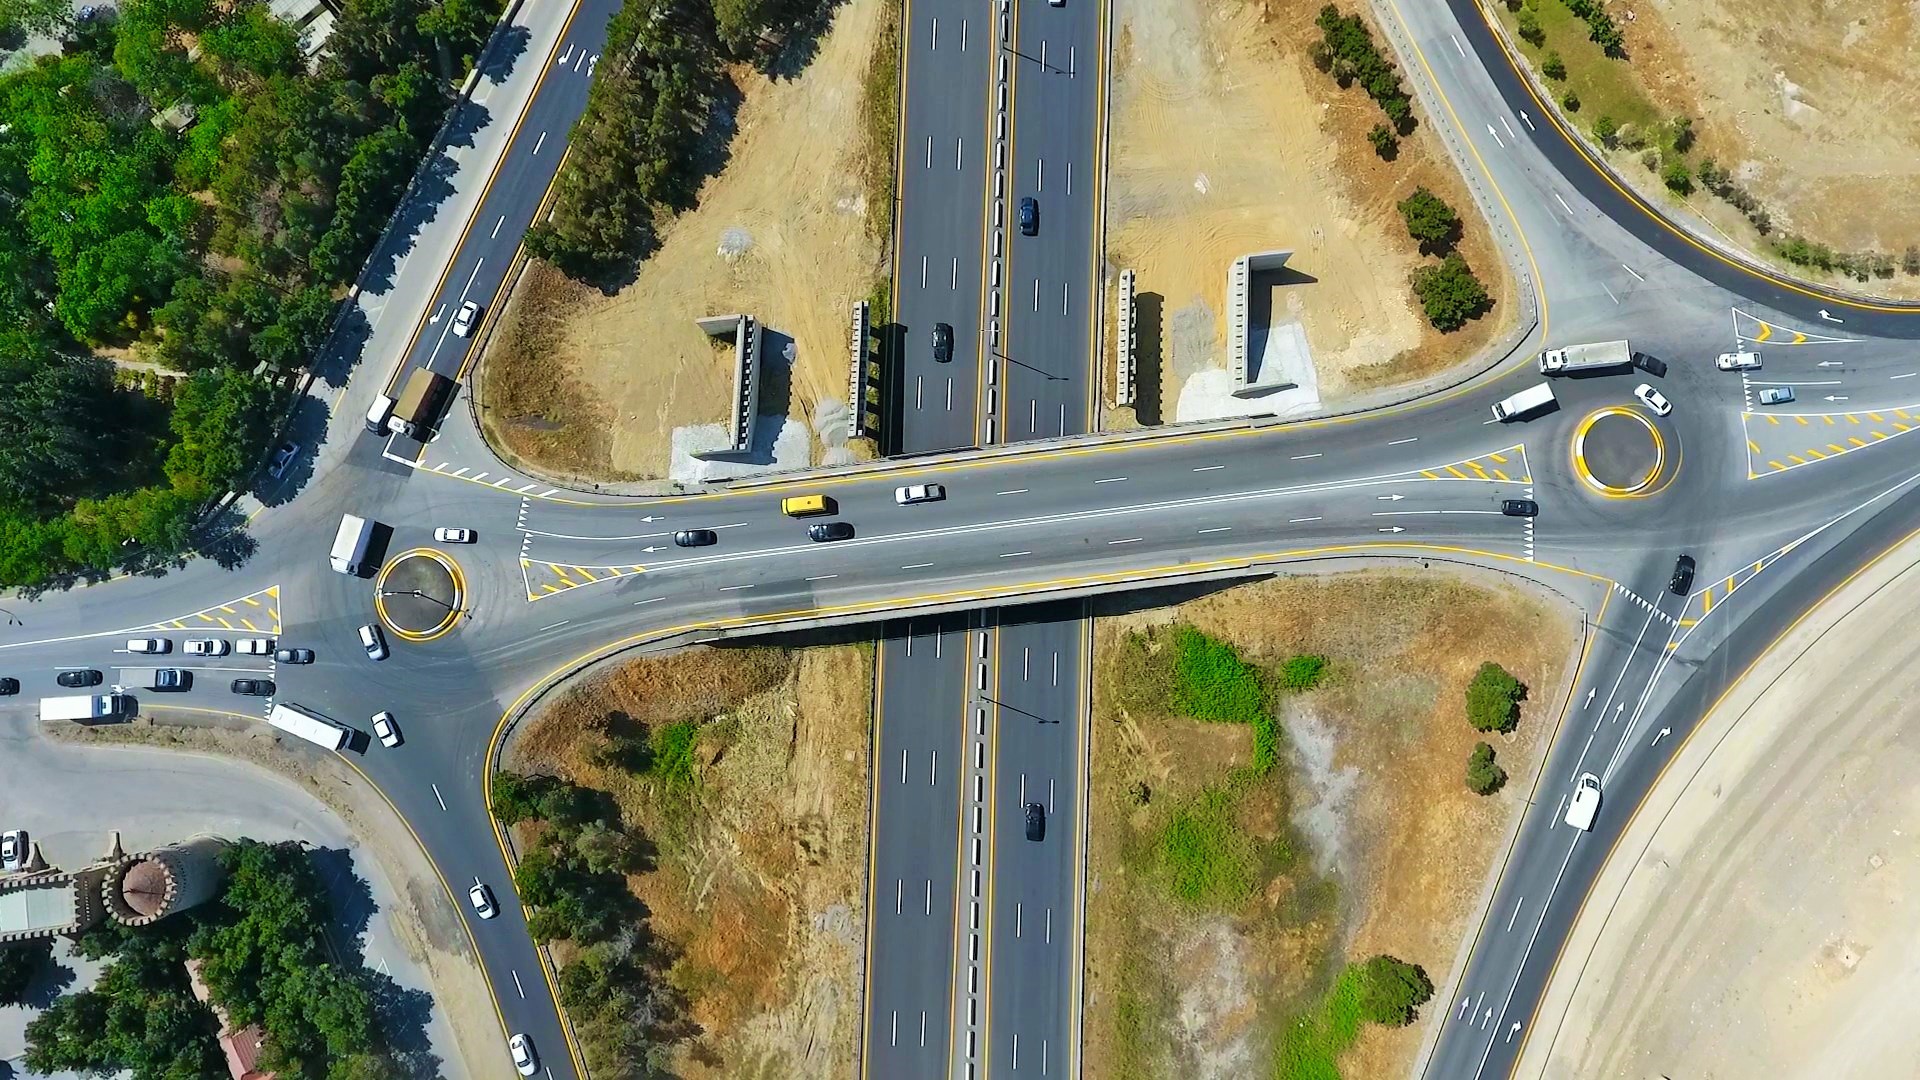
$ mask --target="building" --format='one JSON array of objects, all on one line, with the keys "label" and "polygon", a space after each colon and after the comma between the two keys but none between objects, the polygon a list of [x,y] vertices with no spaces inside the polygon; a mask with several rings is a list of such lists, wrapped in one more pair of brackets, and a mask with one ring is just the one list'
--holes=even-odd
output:
[{"label": "building", "polygon": [[191,991],[196,999],[209,1006],[220,1024],[219,1042],[233,1080],[273,1080],[274,1073],[257,1069],[257,1062],[264,1043],[264,1032],[256,1024],[234,1031],[225,1009],[210,1000],[208,989],[201,975],[202,961],[191,959],[184,964],[189,976]]}]

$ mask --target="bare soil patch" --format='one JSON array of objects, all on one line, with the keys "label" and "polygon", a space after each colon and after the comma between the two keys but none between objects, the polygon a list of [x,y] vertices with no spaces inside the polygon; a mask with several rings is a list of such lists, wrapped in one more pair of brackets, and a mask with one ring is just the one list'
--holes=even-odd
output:
[{"label": "bare soil patch", "polygon": [[697,207],[661,225],[660,246],[641,266],[635,281],[611,297],[572,283],[538,261],[529,263],[505,309],[480,382],[481,419],[490,442],[508,458],[544,474],[610,480],[665,477],[671,458],[671,433],[677,428],[727,420],[733,359],[693,324],[697,317],[742,312],[757,316],[771,332],[792,339],[792,357],[770,356],[759,411],[811,424],[818,409],[845,406],[848,360],[846,337],[851,302],[867,295],[881,271],[885,230],[868,222],[890,220],[891,207],[869,205],[867,165],[877,152],[891,162],[892,146],[876,151],[866,146],[877,130],[862,111],[865,74],[876,60],[890,65],[897,9],[881,0],[846,0],[807,68],[794,79],[769,78],[743,65],[730,73],[743,94],[725,168],[701,187]]},{"label": "bare soil patch", "polygon": [[[1241,1077],[1273,1075],[1275,1041],[1283,1024],[1311,1004],[1347,960],[1385,952],[1422,966],[1443,986],[1494,854],[1536,771],[1543,740],[1563,702],[1576,623],[1568,610],[1532,595],[1435,572],[1370,572],[1258,582],[1166,609],[1097,620],[1091,789],[1086,1052],[1088,1076]],[[1251,729],[1141,711],[1127,690],[1137,631],[1174,619],[1235,644],[1244,658],[1272,669],[1288,656],[1317,652],[1331,659],[1330,675],[1315,691],[1279,697],[1285,747],[1282,767],[1238,801],[1233,823],[1254,852],[1254,887],[1238,902],[1208,907],[1176,901],[1156,872],[1155,854],[1173,808],[1184,806],[1252,760]],[[1515,735],[1492,738],[1511,781],[1494,797],[1474,797],[1464,786],[1464,765],[1478,734],[1465,722],[1464,691],[1476,667],[1487,658],[1501,662],[1532,690]],[[1339,1063],[1350,1078],[1404,1074],[1417,1051],[1420,1027],[1367,1029]]]},{"label": "bare soil patch", "polygon": [[[1466,360],[1511,322],[1512,283],[1485,226],[1424,113],[1392,162],[1380,160],[1365,135],[1384,116],[1358,86],[1343,90],[1307,58],[1321,0],[1205,3],[1200,0],[1115,0],[1107,213],[1111,288],[1121,268],[1134,268],[1142,295],[1140,422],[1172,421],[1187,380],[1203,372],[1226,373],[1226,276],[1234,258],[1253,251],[1291,249],[1290,267],[1316,280],[1286,289],[1274,302],[1275,318],[1294,317],[1304,326],[1324,399],[1421,378]],[[1466,228],[1459,249],[1494,297],[1495,309],[1459,332],[1444,336],[1427,323],[1407,279],[1423,261],[1394,205],[1421,185],[1437,193],[1460,213]],[[1344,8],[1369,18],[1364,3]]]},{"label": "bare soil patch", "polygon": [[[614,795],[626,820],[659,846],[656,869],[630,878],[629,885],[650,910],[652,929],[678,957],[669,976],[686,997],[702,1035],[676,1052],[675,1076],[774,1078],[852,1074],[858,1037],[866,840],[867,756],[872,678],[871,649],[861,645],[804,649],[702,649],[634,661],[587,680],[544,709],[512,745],[512,768],[550,772]],[[607,729],[650,729],[687,721],[697,722],[693,784],[678,789],[595,758]]]}]

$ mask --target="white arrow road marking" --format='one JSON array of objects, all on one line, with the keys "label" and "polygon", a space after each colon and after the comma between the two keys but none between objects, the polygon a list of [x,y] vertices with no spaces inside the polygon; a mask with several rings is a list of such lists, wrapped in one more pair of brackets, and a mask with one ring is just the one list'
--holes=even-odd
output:
[{"label": "white arrow road marking", "polygon": [[1403,527],[1395,526],[1388,528],[1382,528],[1377,531],[1387,533],[1400,533],[1406,531]]},{"label": "white arrow road marking", "polygon": [[1377,499],[1383,501],[1399,501],[1405,498],[1404,494],[1395,494],[1375,496]]},{"label": "white arrow road marking", "polygon": [[1505,142],[1501,140],[1497,132],[1490,123],[1486,125],[1489,135],[1494,138],[1501,147],[1505,148]]},{"label": "white arrow road marking", "polygon": [[1671,727],[1662,727],[1657,733],[1655,737],[1650,744],[1650,746],[1656,746],[1661,739],[1671,734]]},{"label": "white arrow road marking", "polygon": [[1519,114],[1523,121],[1529,129],[1531,131],[1537,130],[1531,121],[1527,113],[1522,109]]},{"label": "white arrow road marking", "polygon": [[1824,320],[1836,323],[1842,323],[1843,320],[1831,314],[1830,312],[1823,308],[1818,311],[1819,317]]},{"label": "white arrow road marking", "polygon": [[1829,402],[1837,402],[1850,400],[1847,396],[1841,395],[1826,395],[1825,400]]}]

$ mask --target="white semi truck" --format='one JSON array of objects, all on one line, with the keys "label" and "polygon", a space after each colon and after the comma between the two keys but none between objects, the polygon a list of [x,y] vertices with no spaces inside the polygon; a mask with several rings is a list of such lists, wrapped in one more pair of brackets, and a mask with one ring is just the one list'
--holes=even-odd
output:
[{"label": "white semi truck", "polygon": [[74,695],[43,697],[40,702],[40,714],[42,720],[65,720],[85,723],[118,717],[122,710],[122,697],[117,694],[101,695]]},{"label": "white semi truck", "polygon": [[1634,361],[1629,341],[1621,340],[1571,345],[1560,348],[1543,350],[1537,362],[1541,374],[1553,375],[1627,367]]},{"label": "white semi truck", "polygon": [[1550,383],[1541,382],[1492,404],[1493,417],[1503,422],[1521,418],[1552,405],[1557,402]]},{"label": "white semi truck", "polygon": [[374,522],[346,513],[339,526],[330,556],[331,567],[337,572],[353,576],[360,576],[371,542]]},{"label": "white semi truck", "polygon": [[331,750],[339,750],[347,744],[352,730],[320,714],[295,704],[275,704],[268,714],[268,721],[271,726]]}]

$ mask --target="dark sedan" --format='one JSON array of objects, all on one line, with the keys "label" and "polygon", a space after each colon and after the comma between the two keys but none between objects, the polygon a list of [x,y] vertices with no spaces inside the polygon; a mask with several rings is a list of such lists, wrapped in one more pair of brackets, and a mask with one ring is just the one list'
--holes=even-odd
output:
[{"label": "dark sedan", "polygon": [[710,529],[691,529],[674,532],[672,539],[675,545],[682,547],[700,547],[713,545],[718,541],[717,533]]},{"label": "dark sedan", "polygon": [[233,679],[230,688],[234,694],[253,696],[269,696],[274,693],[275,685],[271,680],[244,678]]},{"label": "dark sedan", "polygon": [[100,671],[92,669],[71,669],[57,673],[56,682],[62,687],[79,688],[97,685],[103,681],[103,677]]},{"label": "dark sedan", "polygon": [[830,542],[850,539],[856,534],[851,523],[840,521],[811,525],[807,532],[813,542]]}]

